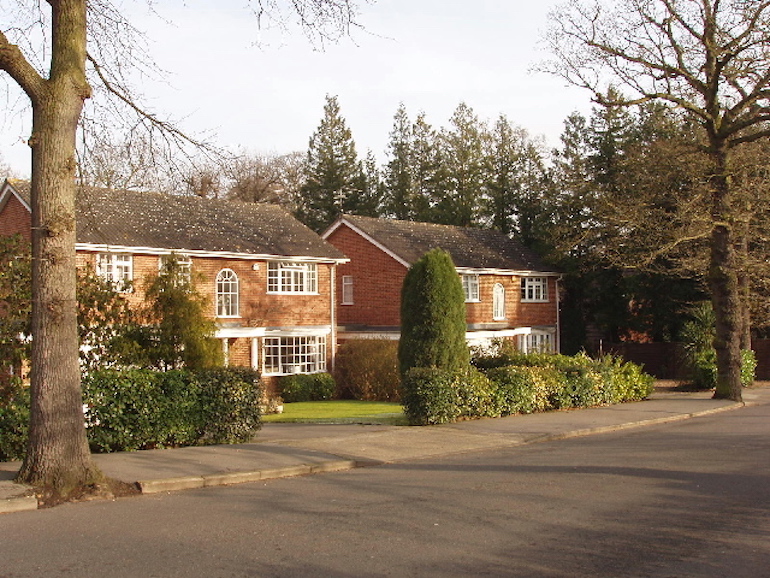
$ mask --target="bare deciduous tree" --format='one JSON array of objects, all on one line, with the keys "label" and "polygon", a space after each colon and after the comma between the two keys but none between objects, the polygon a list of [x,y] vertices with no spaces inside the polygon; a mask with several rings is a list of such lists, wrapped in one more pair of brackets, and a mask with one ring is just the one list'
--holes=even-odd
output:
[{"label": "bare deciduous tree", "polygon": [[[596,0],[586,3],[575,0],[551,13],[552,24],[547,40],[555,57],[542,68],[591,91],[598,102],[610,106],[626,106],[654,100],[665,102],[686,112],[703,129],[709,163],[708,178],[710,198],[710,250],[709,281],[717,323],[718,384],[715,396],[741,401],[740,352],[743,318],[739,274],[740,217],[735,210],[735,189],[731,181],[733,156],[740,145],[770,136],[767,124],[770,116],[770,0],[618,0],[611,2]],[[617,86],[629,96],[617,92],[615,98],[607,98],[611,83]]]}]

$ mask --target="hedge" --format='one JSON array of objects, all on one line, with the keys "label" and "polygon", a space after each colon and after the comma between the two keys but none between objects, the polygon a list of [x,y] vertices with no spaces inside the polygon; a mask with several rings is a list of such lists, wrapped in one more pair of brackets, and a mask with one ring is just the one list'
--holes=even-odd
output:
[{"label": "hedge", "polygon": [[30,395],[29,388],[23,386],[20,380],[14,378],[9,385],[0,389],[0,461],[21,460],[24,456],[26,449],[28,437],[28,429],[30,413]]},{"label": "hedge", "polygon": [[452,371],[435,368],[416,368],[408,372],[402,383],[402,401],[408,421],[414,425],[437,424],[482,417],[494,417],[559,409],[596,406],[644,399],[653,391],[654,378],[642,372],[640,366],[609,356],[596,361],[582,354],[574,357],[542,354],[524,355],[506,354],[502,364],[486,357],[477,366],[486,370]]},{"label": "hedge", "polygon": [[88,437],[93,451],[106,452],[206,444],[247,442],[261,427],[260,399],[263,394],[258,372],[244,368],[226,368],[199,372],[180,370],[162,372],[145,369],[95,371],[84,378],[83,387]]},{"label": "hedge", "polygon": [[283,376],[279,380],[279,386],[280,394],[284,402],[289,403],[294,402],[323,401],[333,399],[336,393],[336,383],[333,377],[327,373],[318,373],[316,374],[300,374]]},{"label": "hedge", "polygon": [[402,404],[409,423],[413,425],[430,425],[453,422],[463,418],[494,416],[493,405],[489,403],[494,394],[489,380],[480,372],[471,368],[467,370],[451,370],[429,367],[427,368],[413,368],[405,374],[402,389]]},{"label": "hedge", "polygon": [[400,402],[400,378],[397,355],[398,341],[385,339],[353,339],[341,344],[337,356],[335,371],[339,398],[350,399],[366,401]]}]

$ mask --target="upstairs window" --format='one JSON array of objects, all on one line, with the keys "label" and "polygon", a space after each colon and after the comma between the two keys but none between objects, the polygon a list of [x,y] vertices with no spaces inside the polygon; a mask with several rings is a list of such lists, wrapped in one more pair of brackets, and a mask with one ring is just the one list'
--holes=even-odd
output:
[{"label": "upstairs window", "polygon": [[192,263],[191,258],[187,255],[174,253],[169,255],[161,255],[159,259],[159,274],[164,274],[168,269],[172,262],[175,262],[180,276],[188,281],[191,281]]},{"label": "upstairs window", "polygon": [[344,305],[350,305],[354,304],[353,283],[353,276],[346,275],[342,277],[342,299],[341,303]]},{"label": "upstairs window", "polygon": [[239,281],[235,272],[230,269],[223,269],[217,274],[216,281],[216,309],[217,317],[239,317]]},{"label": "upstairs window", "polygon": [[465,295],[465,302],[480,302],[479,289],[479,277],[475,274],[462,274],[462,284]]},{"label": "upstairs window", "polygon": [[317,293],[318,289],[318,280],[317,265],[313,263],[281,262],[270,262],[268,265],[268,293]]},{"label": "upstairs window", "polygon": [[548,281],[546,277],[521,277],[521,302],[548,302]]},{"label": "upstairs window", "polygon": [[121,253],[101,253],[97,255],[96,270],[97,275],[106,281],[111,282],[117,291],[126,292],[131,291],[131,284],[133,280],[133,260],[131,254]]},{"label": "upstairs window", "polygon": [[505,320],[505,289],[503,285],[499,283],[494,285],[493,296],[493,320]]}]

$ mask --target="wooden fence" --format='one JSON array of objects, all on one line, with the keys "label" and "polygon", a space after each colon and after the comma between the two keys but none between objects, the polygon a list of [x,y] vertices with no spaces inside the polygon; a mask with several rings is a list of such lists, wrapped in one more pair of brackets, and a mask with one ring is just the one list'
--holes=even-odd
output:
[{"label": "wooden fence", "polygon": [[[687,375],[683,346],[679,343],[624,343],[605,345],[604,350],[618,355],[629,361],[643,365],[645,371],[659,379],[685,379]],[[770,380],[770,339],[762,339],[753,341],[752,347],[756,355],[757,361],[756,380]]]}]

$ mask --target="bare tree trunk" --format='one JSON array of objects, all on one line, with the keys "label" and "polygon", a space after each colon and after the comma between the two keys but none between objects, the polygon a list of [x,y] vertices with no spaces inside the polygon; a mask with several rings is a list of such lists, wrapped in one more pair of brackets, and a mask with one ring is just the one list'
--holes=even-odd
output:
[{"label": "bare tree trunk", "polygon": [[738,280],[741,302],[741,333],[740,346],[741,350],[752,350],[751,329],[751,308],[750,304],[751,292],[751,287],[749,269],[749,244],[750,216],[748,215],[741,223],[740,238],[737,245],[739,258]]},{"label": "bare tree trunk", "polygon": [[33,95],[32,169],[33,287],[32,331],[33,335],[31,384],[32,392],[30,439],[27,453],[17,480],[47,488],[65,497],[74,488],[99,481],[103,477],[92,461],[86,437],[81,394],[76,310],[75,223],[75,148],[77,124],[85,99],[90,96],[90,88],[85,78],[86,9],[84,0],[63,0],[51,4],[54,30],[51,75],[44,87]]},{"label": "bare tree trunk", "polygon": [[714,345],[717,353],[717,384],[714,397],[742,401],[742,386],[740,377],[741,363],[740,351],[742,328],[742,312],[741,295],[738,281],[734,221],[731,217],[732,212],[727,167],[727,154],[723,144],[718,143],[712,147],[712,156],[715,165],[712,180],[712,217],[714,225],[712,229],[709,275],[713,306],[716,318],[716,336]]}]

